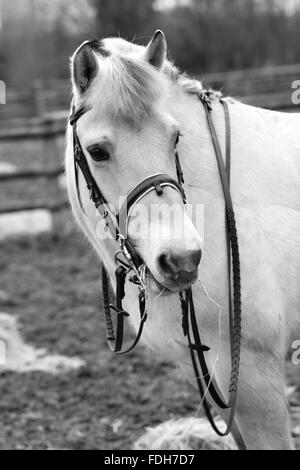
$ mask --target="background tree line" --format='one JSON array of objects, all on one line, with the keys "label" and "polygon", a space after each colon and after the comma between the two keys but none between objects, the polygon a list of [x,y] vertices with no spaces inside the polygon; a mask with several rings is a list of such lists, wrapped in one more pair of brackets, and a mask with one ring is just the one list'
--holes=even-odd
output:
[{"label": "background tree line", "polygon": [[[208,72],[250,68],[274,64],[300,63],[300,2],[296,0],[192,0],[180,3],[174,8],[161,9],[157,0],[2,0],[3,25],[0,34],[0,79],[4,79],[10,86],[23,86],[30,83],[33,78],[44,78],[65,77],[69,75],[68,58],[80,42],[86,38],[116,35],[145,44],[155,29],[160,28],[166,33],[171,56],[181,68],[195,74],[204,74]],[[288,1],[293,1],[292,9],[287,9]]]}]

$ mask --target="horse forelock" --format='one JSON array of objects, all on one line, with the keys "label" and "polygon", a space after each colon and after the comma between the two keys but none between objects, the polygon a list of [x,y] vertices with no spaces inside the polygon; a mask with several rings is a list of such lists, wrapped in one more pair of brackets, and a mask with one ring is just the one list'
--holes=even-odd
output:
[{"label": "horse forelock", "polygon": [[168,81],[166,76],[157,70],[145,61],[141,55],[136,57],[132,53],[126,54],[117,53],[106,48],[103,43],[98,42],[92,49],[97,59],[98,65],[98,72],[89,89],[80,99],[80,104],[91,105],[97,113],[114,120],[130,122],[138,125],[151,116],[156,103],[164,96],[168,93]]},{"label": "horse forelock", "polygon": [[171,86],[177,86],[186,93],[201,93],[204,89],[202,82],[191,78],[185,74],[181,74],[178,68],[173,65],[170,61],[166,60],[162,71],[157,70],[146,61],[144,57],[145,47],[128,42],[120,38],[108,38],[103,40],[95,40],[90,42],[90,46],[97,59],[99,70],[88,91],[80,98],[81,104],[88,104],[105,116],[114,120],[130,122],[139,127],[147,119],[152,115],[156,104],[163,98],[168,96]]}]

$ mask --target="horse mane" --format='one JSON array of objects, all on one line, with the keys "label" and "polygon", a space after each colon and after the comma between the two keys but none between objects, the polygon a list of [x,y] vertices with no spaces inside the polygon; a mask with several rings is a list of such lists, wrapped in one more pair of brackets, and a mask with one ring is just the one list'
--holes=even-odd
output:
[{"label": "horse mane", "polygon": [[187,74],[181,72],[171,61],[167,61],[164,68],[164,71],[171,79],[174,82],[185,92],[189,94],[200,94],[209,91],[210,99],[219,99],[222,95],[221,91],[212,90],[214,89],[204,87],[203,82],[197,79],[191,77]]},{"label": "horse mane", "polygon": [[[145,61],[142,55],[143,47],[130,43],[119,38],[109,38],[102,41],[94,41],[92,49],[98,61],[99,71],[87,93],[80,99],[84,100],[86,105],[93,105],[99,103],[99,110],[102,115],[109,116],[114,120],[129,121],[139,126],[144,120],[150,117],[156,103],[168,94],[172,85],[178,85],[185,92],[191,94],[203,93],[204,89],[202,82],[180,72],[178,68],[170,61],[166,60],[162,73]],[[212,92],[212,97],[221,95],[217,92]]]}]

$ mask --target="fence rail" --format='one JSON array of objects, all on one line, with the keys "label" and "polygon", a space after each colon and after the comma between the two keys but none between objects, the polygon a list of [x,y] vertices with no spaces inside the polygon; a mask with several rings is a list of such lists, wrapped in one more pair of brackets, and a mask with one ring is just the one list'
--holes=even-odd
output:
[{"label": "fence rail", "polygon": [[32,211],[37,210],[47,210],[52,213],[57,212],[65,208],[69,205],[65,197],[63,200],[62,190],[58,186],[58,178],[64,175],[64,168],[62,167],[51,169],[38,169],[34,168],[25,170],[17,170],[7,171],[0,173],[0,183],[14,182],[18,181],[29,180],[45,179],[51,182],[55,191],[55,195],[59,198],[55,201],[50,201],[40,200],[28,203],[6,204],[5,207],[0,207],[0,215],[11,213]]},{"label": "fence rail", "polygon": [[6,203],[5,206],[0,207],[0,215],[11,213],[23,212],[41,210],[46,210],[51,211],[52,215],[68,206],[67,198],[59,183],[59,179],[64,173],[64,169],[60,162],[61,158],[60,150],[57,140],[63,138],[65,134],[66,124],[66,112],[61,113],[54,113],[51,118],[35,118],[22,120],[18,120],[16,124],[5,128],[0,128],[0,145],[2,142],[7,144],[26,141],[39,140],[42,142],[42,153],[40,167],[4,169],[0,174],[0,183],[7,184],[33,180],[32,184],[40,180],[46,180],[44,200],[40,196],[34,201]]},{"label": "fence rail", "polygon": [[0,141],[19,140],[44,139],[45,138],[49,139],[65,135],[67,119],[67,111],[62,112],[57,112],[46,118],[44,117],[30,118],[16,121],[12,120],[5,124],[0,129]]},{"label": "fence rail", "polygon": [[[290,93],[292,82],[300,78],[300,64],[291,64],[293,65],[275,66],[270,66],[262,68],[228,72],[206,74],[203,76],[198,74],[197,78],[202,79],[207,83],[218,89],[224,90],[224,93],[236,97],[252,96],[251,104],[260,106],[260,95],[275,94],[280,93],[286,94],[286,98],[285,108],[291,106]],[[69,108],[71,97],[71,85],[69,79],[49,79],[47,80],[34,80],[31,90],[25,91],[15,91],[7,90],[7,104],[4,106],[0,106],[0,120],[6,120],[10,118],[26,118],[38,116],[46,116],[54,111],[64,111]],[[278,104],[278,110],[281,106],[281,99]]]},{"label": "fence rail", "polygon": [[0,208],[0,215],[22,212],[28,212],[40,210],[47,210],[53,214],[60,211],[70,206],[67,200],[63,200],[59,202],[51,202],[47,203],[43,202],[33,202],[29,204],[24,204],[16,205],[14,204],[10,205],[5,206],[7,207]]},{"label": "fence rail", "polygon": [[33,169],[12,171],[0,173],[0,182],[14,181],[18,180],[29,179],[43,178],[50,179],[54,179],[64,174],[64,169],[63,167],[51,170]]},{"label": "fence rail", "polygon": [[6,95],[6,104],[0,107],[0,120],[33,118],[37,116],[44,116],[55,111],[63,111],[68,109],[71,98],[71,91],[70,80],[64,79],[54,79],[50,80],[34,80],[31,89],[25,91],[11,90],[7,86]]}]

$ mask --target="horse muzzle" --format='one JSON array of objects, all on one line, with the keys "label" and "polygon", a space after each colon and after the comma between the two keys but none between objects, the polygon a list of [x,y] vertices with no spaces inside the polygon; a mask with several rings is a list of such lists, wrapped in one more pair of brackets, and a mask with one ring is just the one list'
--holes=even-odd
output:
[{"label": "horse muzzle", "polygon": [[179,253],[170,249],[161,253],[157,258],[155,267],[151,272],[148,268],[147,275],[147,284],[154,293],[160,293],[163,295],[170,295],[186,289],[195,283],[198,278],[198,269],[202,255],[202,249],[192,250],[186,250]]}]

